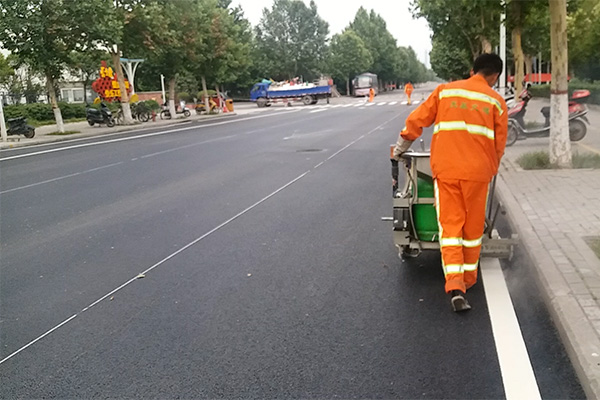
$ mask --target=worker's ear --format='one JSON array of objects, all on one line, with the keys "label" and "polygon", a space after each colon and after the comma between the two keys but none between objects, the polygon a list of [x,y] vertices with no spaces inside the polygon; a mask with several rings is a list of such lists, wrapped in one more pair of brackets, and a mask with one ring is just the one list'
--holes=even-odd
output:
[{"label": "worker's ear", "polygon": [[498,81],[500,74],[498,73],[497,73],[490,75],[485,77],[485,78],[491,88],[492,87],[496,84],[497,80]]}]

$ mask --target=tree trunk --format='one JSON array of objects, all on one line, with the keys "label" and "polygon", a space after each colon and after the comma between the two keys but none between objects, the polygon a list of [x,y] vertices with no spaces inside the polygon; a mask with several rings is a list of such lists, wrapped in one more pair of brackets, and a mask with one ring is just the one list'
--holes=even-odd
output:
[{"label": "tree trunk", "polygon": [[120,52],[117,47],[116,52],[111,52],[114,69],[116,75],[120,90],[121,98],[121,105],[123,113],[124,121],[124,125],[132,125],[134,122],[132,117],[128,94],[125,86],[125,82],[123,69],[120,60]]},{"label": "tree trunk", "polygon": [[219,105],[219,107],[223,108],[224,104],[223,105],[224,100],[225,99],[221,98],[221,93],[220,88],[218,84],[215,84],[215,89],[217,94]]},{"label": "tree trunk", "polygon": [[568,55],[567,32],[567,5],[566,0],[549,0],[551,23],[550,29],[551,43],[551,60],[552,64],[551,95],[550,147],[549,150],[550,162],[557,165],[560,168],[572,168],[571,147],[569,136],[568,109]]},{"label": "tree trunk", "polygon": [[205,105],[205,109],[207,114],[210,112],[210,104],[207,89],[206,80],[204,74],[201,78],[204,97],[203,102],[204,100]]},{"label": "tree trunk", "polygon": [[517,95],[520,94],[523,88],[524,72],[524,56],[521,43],[521,27],[517,25],[512,31],[512,48],[514,60],[514,64],[515,72],[514,76],[515,92]]},{"label": "tree trunk", "polygon": [[525,54],[527,55],[524,55],[525,67],[525,75],[531,78],[530,81],[535,82],[536,78],[532,76],[533,72],[533,56],[529,55]]},{"label": "tree trunk", "polygon": [[168,103],[169,111],[170,114],[172,119],[175,119],[177,114],[176,113],[175,97],[176,81],[176,77],[173,77],[169,79],[169,99]]},{"label": "tree trunk", "polygon": [[347,78],[346,83],[346,96],[350,96],[351,95],[350,90],[350,80],[351,79]]},{"label": "tree trunk", "polygon": [[58,132],[63,133],[65,132],[65,129],[61,111],[58,105],[58,102],[54,85],[53,77],[49,74],[46,74],[46,85],[49,95],[51,104],[55,119]]}]

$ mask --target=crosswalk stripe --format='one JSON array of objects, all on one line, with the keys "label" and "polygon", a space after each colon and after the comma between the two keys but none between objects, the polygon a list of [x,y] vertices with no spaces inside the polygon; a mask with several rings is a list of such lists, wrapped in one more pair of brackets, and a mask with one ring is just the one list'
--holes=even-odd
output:
[{"label": "crosswalk stripe", "polygon": [[376,103],[369,103],[365,105],[367,107],[372,106]]},{"label": "crosswalk stripe", "polygon": [[396,101],[392,101],[394,102],[390,102],[389,105],[395,105],[399,102]]},{"label": "crosswalk stripe", "polygon": [[355,107],[359,107],[363,105],[363,103],[358,103],[353,106]]},{"label": "crosswalk stripe", "polygon": [[376,104],[379,106],[385,105],[388,103],[386,102],[381,102]]},{"label": "crosswalk stripe", "polygon": [[310,113],[316,113],[328,110],[325,108],[320,108],[322,109],[318,109],[310,111]]}]

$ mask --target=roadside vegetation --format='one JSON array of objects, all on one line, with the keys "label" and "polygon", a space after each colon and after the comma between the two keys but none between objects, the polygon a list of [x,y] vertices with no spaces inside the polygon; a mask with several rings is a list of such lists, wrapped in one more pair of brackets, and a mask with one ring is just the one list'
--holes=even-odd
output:
[{"label": "roadside vegetation", "polygon": [[[548,152],[544,151],[537,151],[523,154],[517,159],[517,163],[525,170],[555,169],[559,168],[550,162],[550,158]],[[575,152],[572,159],[574,169],[600,169],[600,154],[582,153]]]}]

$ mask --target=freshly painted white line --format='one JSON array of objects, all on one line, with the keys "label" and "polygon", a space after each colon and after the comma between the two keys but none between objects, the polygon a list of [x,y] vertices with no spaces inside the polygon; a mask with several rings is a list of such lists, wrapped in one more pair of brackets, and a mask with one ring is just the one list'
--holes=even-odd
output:
[{"label": "freshly painted white line", "polygon": [[[282,114],[276,113],[271,114],[242,118],[229,121],[217,122],[208,124],[191,126],[187,127],[168,130],[133,136],[106,140],[91,143],[87,143],[40,151],[2,158],[0,158],[0,162],[5,161],[29,157],[39,155],[74,149],[126,141],[134,140],[163,135],[171,133],[195,129],[202,129],[208,127],[224,125],[256,119],[267,118],[274,116],[279,116]],[[297,109],[295,110],[291,110],[288,112],[295,112],[300,111]],[[128,132],[120,132],[120,134],[126,133]]]},{"label": "freshly painted white line", "polygon": [[88,173],[97,171],[103,169],[108,168],[122,164],[124,162],[120,162],[111,164],[75,173],[59,177],[31,184],[15,188],[2,191],[0,191],[0,194],[8,193],[32,187],[53,182]]},{"label": "freshly painted white line", "polygon": [[326,111],[328,110],[325,108],[321,108],[323,109],[319,109],[311,111],[309,112],[311,113],[316,113]]},{"label": "freshly painted white line", "polygon": [[356,105],[351,104],[347,104],[342,107],[346,108],[351,107]]},{"label": "freshly painted white line", "polygon": [[364,105],[364,103],[362,102],[360,103],[358,103],[353,106],[355,107],[359,107]]},{"label": "freshly painted white line", "polygon": [[414,101],[411,103],[415,105],[420,103],[422,101],[419,100],[415,100],[417,101]]},{"label": "freshly painted white line", "polygon": [[[0,361],[0,365],[29,347],[51,333],[63,326],[83,313],[91,309],[96,305],[137,280],[140,275],[144,275],[171,259],[202,240],[235,220],[301,179],[312,171],[310,170],[298,176],[270,194],[209,231],[153,265],[144,271],[138,274],[81,310],[79,313],[75,314],[28,343]],[[398,118],[401,115],[397,115],[381,124],[344,147],[313,168],[316,169],[348,148],[355,143],[378,130],[390,122]]]},{"label": "freshly painted white line", "polygon": [[523,399],[532,400],[541,399],[540,393],[534,373],[522,335],[502,270],[498,260],[482,258],[480,265],[488,308],[506,396],[507,400]]},{"label": "freshly painted white line", "polygon": [[409,103],[406,101],[404,101],[399,104],[403,105],[407,105]]},{"label": "freshly painted white line", "polygon": [[381,102],[376,104],[379,106],[385,105],[388,103],[386,102]]},{"label": "freshly painted white line", "polygon": [[396,101],[392,101],[394,102],[390,102],[389,105],[395,105],[399,102]]},{"label": "freshly painted white line", "polygon": [[372,106],[376,103],[367,103],[365,106],[367,107]]}]

